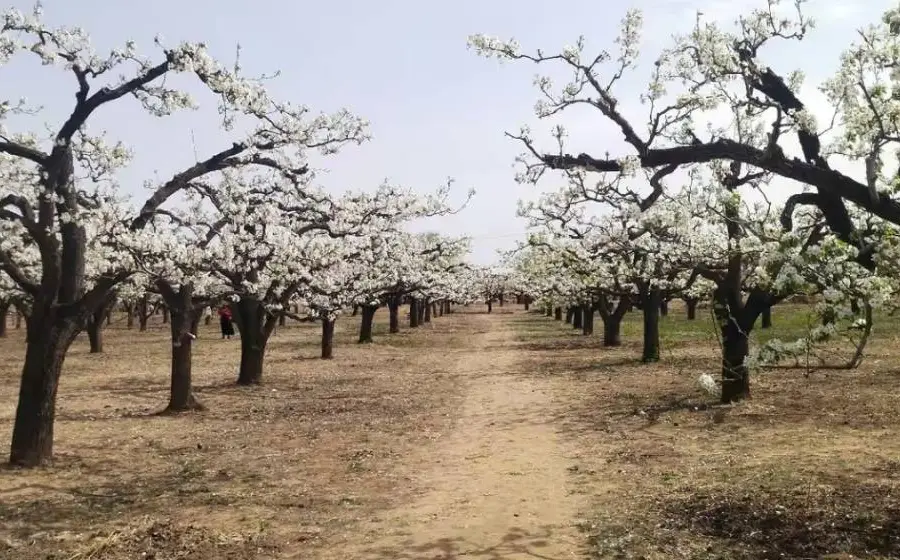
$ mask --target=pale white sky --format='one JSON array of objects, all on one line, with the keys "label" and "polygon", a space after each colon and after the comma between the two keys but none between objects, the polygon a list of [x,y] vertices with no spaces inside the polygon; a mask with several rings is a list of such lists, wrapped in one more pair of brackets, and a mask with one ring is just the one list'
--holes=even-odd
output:
[{"label": "pale white sky", "polygon": [[[515,216],[517,199],[535,197],[539,191],[514,183],[513,160],[521,148],[502,133],[528,123],[538,132],[550,126],[538,125],[532,110],[536,97],[532,82],[536,67],[483,60],[466,48],[467,35],[479,32],[518,39],[523,47],[556,50],[585,34],[590,52],[611,47],[619,21],[630,6],[644,10],[646,39],[642,50],[650,60],[675,33],[689,31],[698,9],[709,19],[731,20],[750,6],[761,6],[764,0],[572,0],[565,2],[518,0],[427,2],[408,0],[336,0],[318,2],[297,0],[153,0],[44,0],[45,16],[53,24],[80,25],[92,34],[99,51],[134,38],[143,54],[154,53],[153,37],[160,33],[170,45],[182,40],[203,41],[225,62],[233,61],[236,42],[242,45],[242,66],[248,74],[282,73],[268,85],[276,96],[328,112],[345,105],[372,122],[373,140],[362,146],[353,146],[322,163],[331,170],[320,181],[334,191],[372,188],[386,178],[424,191],[437,187],[450,176],[456,179],[460,198],[470,186],[478,193],[466,211],[436,223],[434,229],[474,236],[474,261],[493,262],[496,250],[509,248],[523,236],[525,222]],[[231,139],[217,130],[215,108],[206,99],[205,109],[160,120],[143,115],[135,102],[127,101],[108,107],[93,122],[92,129],[104,128],[136,149],[136,160],[122,177],[128,191],[139,194],[145,178],[166,177],[194,160],[194,143],[202,156],[229,144]],[[890,0],[809,0],[806,10],[819,24],[805,43],[789,45],[767,62],[780,72],[802,67],[812,86],[835,70],[840,52],[853,39],[856,28],[878,19]],[[60,70],[41,67],[36,57],[21,56],[0,70],[0,98],[24,97],[46,108],[40,119],[57,127],[73,100],[74,80]],[[571,130],[572,152],[621,153],[620,135],[599,117],[583,112],[561,121]],[[625,81],[616,94],[626,104],[637,101],[644,78]],[[31,1],[14,1],[13,6],[30,11]]]}]

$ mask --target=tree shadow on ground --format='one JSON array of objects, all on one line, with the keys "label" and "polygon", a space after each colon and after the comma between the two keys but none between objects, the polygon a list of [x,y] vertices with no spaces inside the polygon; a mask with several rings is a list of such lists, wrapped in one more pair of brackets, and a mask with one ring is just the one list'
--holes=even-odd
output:
[{"label": "tree shadow on ground", "polygon": [[359,560],[419,560],[423,558],[439,558],[443,560],[505,560],[513,558],[540,560],[564,560],[564,557],[544,551],[553,548],[554,538],[550,526],[531,532],[521,528],[513,527],[499,542],[486,545],[477,544],[463,537],[443,538],[421,544],[411,540],[400,545],[370,549]]}]

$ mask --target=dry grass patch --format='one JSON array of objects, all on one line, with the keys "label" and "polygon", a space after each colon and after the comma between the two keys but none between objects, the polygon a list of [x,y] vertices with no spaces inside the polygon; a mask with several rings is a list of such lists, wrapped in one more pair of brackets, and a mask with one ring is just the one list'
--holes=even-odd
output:
[{"label": "dry grass patch", "polygon": [[593,506],[582,524],[596,558],[699,559],[868,558],[900,558],[900,411],[898,404],[900,377],[900,341],[884,325],[871,345],[866,363],[857,371],[813,372],[808,378],[802,370],[777,370],[755,376],[752,401],[723,408],[700,391],[696,379],[701,372],[717,373],[717,349],[708,322],[688,322],[673,314],[663,324],[662,363],[641,365],[634,360],[640,356],[639,315],[633,314],[623,332],[625,345],[615,349],[602,348],[600,336],[585,338],[549,319],[533,315],[516,318],[526,372],[553,377],[560,410],[557,423],[579,450],[579,456],[569,470],[578,492],[587,494]]},{"label": "dry grass patch", "polygon": [[[453,355],[467,346],[472,325],[465,319],[436,319],[431,326],[390,336],[385,333],[386,315],[378,313],[375,345],[355,345],[358,321],[349,317],[338,322],[334,361],[318,361],[319,331],[315,324],[293,324],[279,330],[268,345],[263,386],[247,388],[235,386],[240,341],[220,341],[214,325],[202,328],[194,354],[196,396],[208,407],[207,412],[173,416],[156,415],[167,404],[169,351],[167,327],[155,323],[146,333],[126,330],[122,319],[106,330],[106,354],[89,355],[85,339],[77,341],[64,367],[59,400],[54,465],[32,471],[0,470],[0,558],[55,558],[121,560],[138,558],[179,559],[305,558],[324,543],[340,539],[356,520],[368,518],[414,491],[400,463],[405,456],[426,445],[450,427],[459,398]],[[0,343],[0,449],[8,449],[24,344],[21,331]],[[426,349],[440,345],[440,354]]]}]

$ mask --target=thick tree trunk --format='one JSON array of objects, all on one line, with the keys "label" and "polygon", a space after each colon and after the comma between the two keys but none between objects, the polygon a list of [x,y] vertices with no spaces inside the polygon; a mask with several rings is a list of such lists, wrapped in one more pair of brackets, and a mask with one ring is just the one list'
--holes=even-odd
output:
[{"label": "thick tree trunk", "polygon": [[7,338],[7,323],[10,305],[6,303],[0,303],[0,338]]},{"label": "thick tree trunk", "polygon": [[176,290],[172,285],[160,280],[155,283],[170,310],[171,361],[170,370],[170,400],[164,412],[173,413],[194,410],[200,410],[204,408],[194,396],[192,389],[192,354],[193,342],[196,337],[203,308],[194,307],[193,286],[189,283],[182,284]]},{"label": "thick tree trunk", "polygon": [[592,304],[585,304],[582,309],[582,333],[585,335],[592,335],[594,327],[594,309]]},{"label": "thick tree trunk", "polygon": [[698,302],[698,300],[694,298],[688,298],[684,300],[685,302],[687,313],[687,320],[696,320],[696,313]]},{"label": "thick tree trunk", "polygon": [[139,302],[138,307],[139,331],[143,332],[147,330],[148,326],[149,319],[151,314],[149,308],[149,302],[147,296],[143,296]]},{"label": "thick tree trunk", "polygon": [[134,320],[135,310],[133,305],[129,305],[126,309],[126,329],[133,329],[134,325]]},{"label": "thick tree trunk", "polygon": [[409,324],[410,328],[417,328],[419,325],[419,303],[417,299],[413,298],[409,302]]},{"label": "thick tree trunk", "polygon": [[354,317],[358,315],[359,314],[360,306],[356,305],[354,305],[353,308],[351,315],[352,316]]},{"label": "thick tree trunk", "polygon": [[15,328],[18,330],[22,328],[23,318],[23,313],[18,310],[16,311]]},{"label": "thick tree trunk", "polygon": [[721,329],[723,349],[722,362],[722,387],[721,402],[726,403],[736,402],[750,397],[750,376],[745,360],[749,352],[748,332],[742,330],[733,319],[725,322]]},{"label": "thick tree trunk", "polygon": [[655,362],[659,361],[659,329],[660,295],[660,290],[651,288],[646,291],[645,300],[642,306],[643,316],[643,343],[642,362]]},{"label": "thick tree trunk", "polygon": [[67,351],[79,331],[75,318],[59,319],[36,310],[29,319],[25,361],[23,366],[18,403],[14,423],[9,462],[15,465],[30,467],[39,465],[52,459],[55,406],[59,379]]},{"label": "thick tree trunk", "polygon": [[377,306],[363,306],[358,343],[373,343],[373,331],[374,317],[377,310]]},{"label": "thick tree trunk", "polygon": [[262,381],[264,356],[268,339],[278,320],[268,316],[261,302],[247,298],[243,298],[232,306],[234,323],[240,329],[241,351],[240,367],[237,383],[241,385],[249,385],[258,384]]},{"label": "thick tree trunk", "polygon": [[621,345],[621,327],[622,317],[613,314],[603,318],[603,345],[607,347],[615,347]]},{"label": "thick tree trunk", "polygon": [[97,321],[92,319],[87,324],[86,329],[89,340],[89,352],[93,354],[103,352],[103,328],[102,321]]},{"label": "thick tree trunk", "polygon": [[445,314],[450,314],[452,311],[452,305],[450,301],[446,301],[444,305],[445,305]]},{"label": "thick tree trunk", "polygon": [[504,307],[505,301],[505,294],[503,294],[501,293],[499,297],[499,305],[500,307]]},{"label": "thick tree trunk", "polygon": [[170,326],[172,345],[170,380],[170,399],[166,408],[166,412],[180,412],[192,410],[203,410],[203,406],[195,397],[192,390],[192,353],[193,341],[198,329],[201,311],[192,309],[182,310],[172,305]]},{"label": "thick tree trunk", "polygon": [[570,325],[573,323],[574,319],[575,312],[574,308],[570,307],[566,309],[565,319],[565,323]]},{"label": "thick tree trunk", "polygon": [[86,329],[89,340],[90,353],[94,354],[103,352],[103,332],[104,326],[109,323],[105,319],[109,316],[111,309],[115,304],[115,298],[111,296],[105,303],[91,313],[86,324]]},{"label": "thick tree trunk", "polygon": [[530,298],[526,297],[525,297],[523,301],[524,309],[525,311],[529,311],[530,309],[530,302],[531,304]]},{"label": "thick tree trunk", "polygon": [[771,328],[772,324],[771,307],[767,307],[762,311],[761,318],[761,328],[766,329]]},{"label": "thick tree trunk", "polygon": [[394,334],[399,333],[400,329],[400,321],[399,314],[400,304],[394,301],[388,302],[389,316],[389,333]]},{"label": "thick tree trunk", "polygon": [[489,300],[487,302],[488,313],[492,313],[492,302],[493,301]]},{"label": "thick tree trunk", "polygon": [[662,299],[660,303],[660,316],[665,317],[668,315],[668,301],[664,299]]},{"label": "thick tree trunk", "polygon": [[322,318],[321,351],[321,359],[333,359],[333,349],[335,325],[335,320],[328,318]]},{"label": "thick tree trunk", "polygon": [[578,306],[573,308],[573,315],[572,324],[573,328],[577,329],[581,329],[583,324],[583,314],[582,307]]},{"label": "thick tree trunk", "polygon": [[427,324],[431,322],[432,318],[432,307],[431,303],[426,299],[423,303],[423,308],[422,310],[423,314],[422,323]]},{"label": "thick tree trunk", "polygon": [[554,311],[554,319],[558,321],[562,321],[563,317],[563,312],[561,307],[556,307]]}]

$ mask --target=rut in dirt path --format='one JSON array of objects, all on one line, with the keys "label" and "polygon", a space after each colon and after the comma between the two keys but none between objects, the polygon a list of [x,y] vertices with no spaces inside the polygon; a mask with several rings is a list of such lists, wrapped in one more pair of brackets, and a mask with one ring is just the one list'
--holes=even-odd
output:
[{"label": "rut in dirt path", "polygon": [[510,316],[461,314],[452,319],[467,323],[475,333],[472,347],[460,355],[456,368],[463,380],[465,400],[454,430],[422,461],[414,482],[427,490],[419,500],[383,514],[378,521],[360,528],[357,541],[332,547],[325,557],[368,560],[439,559],[516,559],[563,560],[582,557],[582,539],[574,525],[578,509],[575,497],[566,488],[568,460],[554,426],[549,382],[517,370],[518,362]]}]

